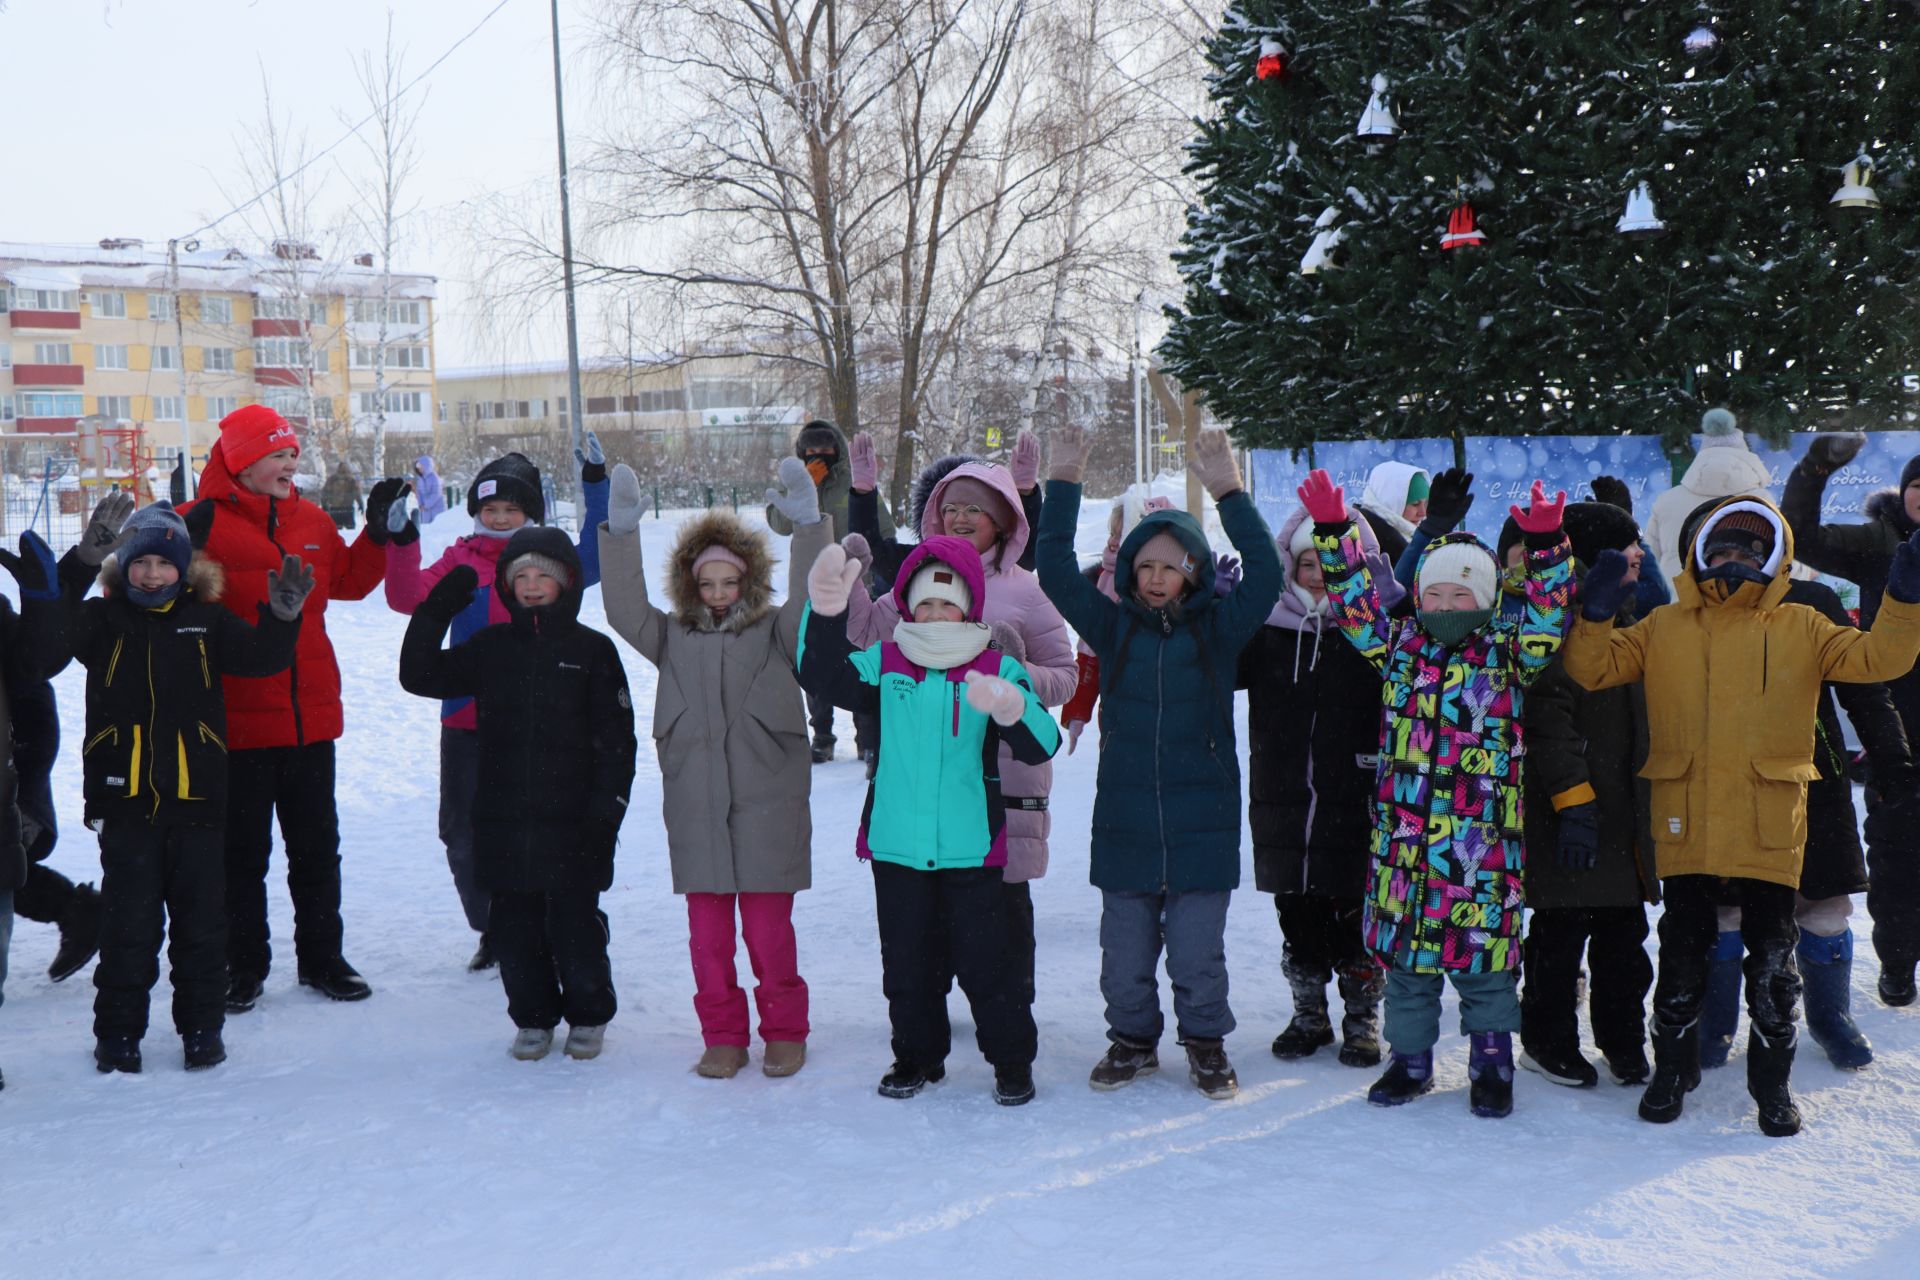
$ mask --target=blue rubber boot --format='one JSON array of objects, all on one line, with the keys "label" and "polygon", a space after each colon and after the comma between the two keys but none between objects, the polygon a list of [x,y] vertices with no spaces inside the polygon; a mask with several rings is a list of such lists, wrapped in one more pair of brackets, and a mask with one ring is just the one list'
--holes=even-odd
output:
[{"label": "blue rubber boot", "polygon": [[1797,947],[1803,985],[1805,1016],[1808,1032],[1838,1069],[1861,1070],[1873,1061],[1872,1047],[1850,1014],[1851,974],[1854,950],[1851,929],[1834,936],[1820,936],[1802,932]]},{"label": "blue rubber boot", "polygon": [[1712,956],[1707,983],[1699,1013],[1699,1065],[1703,1068],[1718,1068],[1725,1064],[1729,1056],[1738,1021],[1742,980],[1743,940],[1738,930],[1720,932]]}]

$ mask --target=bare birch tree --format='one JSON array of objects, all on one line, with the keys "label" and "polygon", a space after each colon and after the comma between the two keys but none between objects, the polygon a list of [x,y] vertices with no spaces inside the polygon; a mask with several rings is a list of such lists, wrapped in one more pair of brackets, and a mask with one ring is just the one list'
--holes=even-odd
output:
[{"label": "bare birch tree", "polygon": [[385,475],[386,374],[393,295],[393,258],[401,224],[412,211],[405,201],[405,191],[418,159],[415,131],[423,96],[408,104],[400,99],[404,84],[404,49],[395,45],[391,10],[381,55],[363,50],[355,60],[355,74],[371,114],[368,127],[359,135],[369,168],[352,213],[361,231],[375,242],[380,272],[380,292],[373,352],[374,397],[371,421],[373,476]]}]

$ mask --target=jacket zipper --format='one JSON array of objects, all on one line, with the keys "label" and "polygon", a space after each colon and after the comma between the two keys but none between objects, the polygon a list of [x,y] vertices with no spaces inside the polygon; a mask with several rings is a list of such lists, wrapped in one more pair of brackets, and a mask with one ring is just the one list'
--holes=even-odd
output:
[{"label": "jacket zipper", "polygon": [[210,674],[210,668],[204,638],[196,637],[203,677],[203,682],[206,689],[211,690],[212,686]]},{"label": "jacket zipper", "polygon": [[1307,736],[1306,782],[1309,795],[1309,805],[1306,817],[1301,868],[1300,891],[1305,894],[1309,881],[1309,867],[1314,820],[1316,815],[1318,798],[1315,786],[1313,769],[1314,759],[1314,738],[1317,728],[1317,706],[1309,720]]},{"label": "jacket zipper", "polygon": [[1162,781],[1161,775],[1162,727],[1164,712],[1164,657],[1166,642],[1171,634],[1171,626],[1163,612],[1160,617],[1163,639],[1156,649],[1156,719],[1154,739],[1155,743],[1155,786],[1156,808],[1162,854],[1162,893],[1169,892],[1170,866],[1167,846]]}]

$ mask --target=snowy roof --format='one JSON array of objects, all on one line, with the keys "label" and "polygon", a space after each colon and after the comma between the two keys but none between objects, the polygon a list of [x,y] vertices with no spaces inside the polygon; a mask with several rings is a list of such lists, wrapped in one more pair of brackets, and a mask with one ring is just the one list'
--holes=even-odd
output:
[{"label": "snowy roof", "polygon": [[[164,246],[149,249],[137,241],[125,248],[0,242],[0,277],[20,288],[75,290],[90,287],[161,289],[168,287],[168,261]],[[191,291],[284,293],[292,262],[275,256],[220,246],[179,253],[181,288]],[[307,292],[322,295],[377,295],[381,289],[382,271],[377,267],[360,266],[351,261],[301,260]],[[436,278],[427,274],[397,270],[391,274],[394,297],[435,298]]]}]

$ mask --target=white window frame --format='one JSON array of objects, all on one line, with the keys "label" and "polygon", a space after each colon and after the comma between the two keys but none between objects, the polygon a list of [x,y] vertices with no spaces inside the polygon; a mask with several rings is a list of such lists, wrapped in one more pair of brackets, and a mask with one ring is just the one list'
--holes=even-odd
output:
[{"label": "white window frame", "polygon": [[152,413],[152,420],[158,422],[178,422],[184,420],[184,407],[180,395],[155,395],[150,398]]},{"label": "white window frame", "polygon": [[96,370],[115,370],[124,371],[130,369],[128,344],[94,344],[94,366]]},{"label": "white window frame", "polygon": [[34,363],[48,365],[69,365],[73,363],[71,342],[36,342]]},{"label": "white window frame", "polygon": [[126,294],[122,291],[94,291],[92,295],[92,310],[95,318],[126,318]]},{"label": "white window frame", "polygon": [[157,344],[150,347],[150,366],[151,370],[172,372],[180,370],[179,348],[171,345],[161,345]]},{"label": "white window frame", "polygon": [[203,323],[231,324],[233,320],[232,303],[231,299],[221,295],[203,294],[200,300],[200,318]]},{"label": "white window frame", "polygon": [[13,307],[17,310],[37,311],[79,312],[79,290],[46,290],[21,288],[17,286],[13,290]]},{"label": "white window frame", "polygon": [[120,395],[120,396],[98,396],[96,411],[99,415],[116,419],[132,419],[131,396]]},{"label": "white window frame", "polygon": [[[28,391],[18,393],[20,417],[79,417],[84,415],[84,395],[79,392]],[[72,411],[66,413],[60,406],[44,411],[29,411],[28,404],[35,401],[59,401],[71,403]]]},{"label": "white window frame", "polygon": [[165,293],[149,293],[148,298],[148,316],[151,321],[170,322],[174,320],[173,295]]},{"label": "white window frame", "polygon": [[209,396],[205,398],[207,420],[216,423],[239,408],[239,397],[231,395],[223,396]]},{"label": "white window frame", "polygon": [[235,371],[234,349],[229,347],[203,347],[203,372],[231,372]]},{"label": "white window frame", "polygon": [[254,339],[253,346],[255,367],[300,369],[307,368],[312,355],[312,344],[308,339],[284,336],[261,336]]}]

